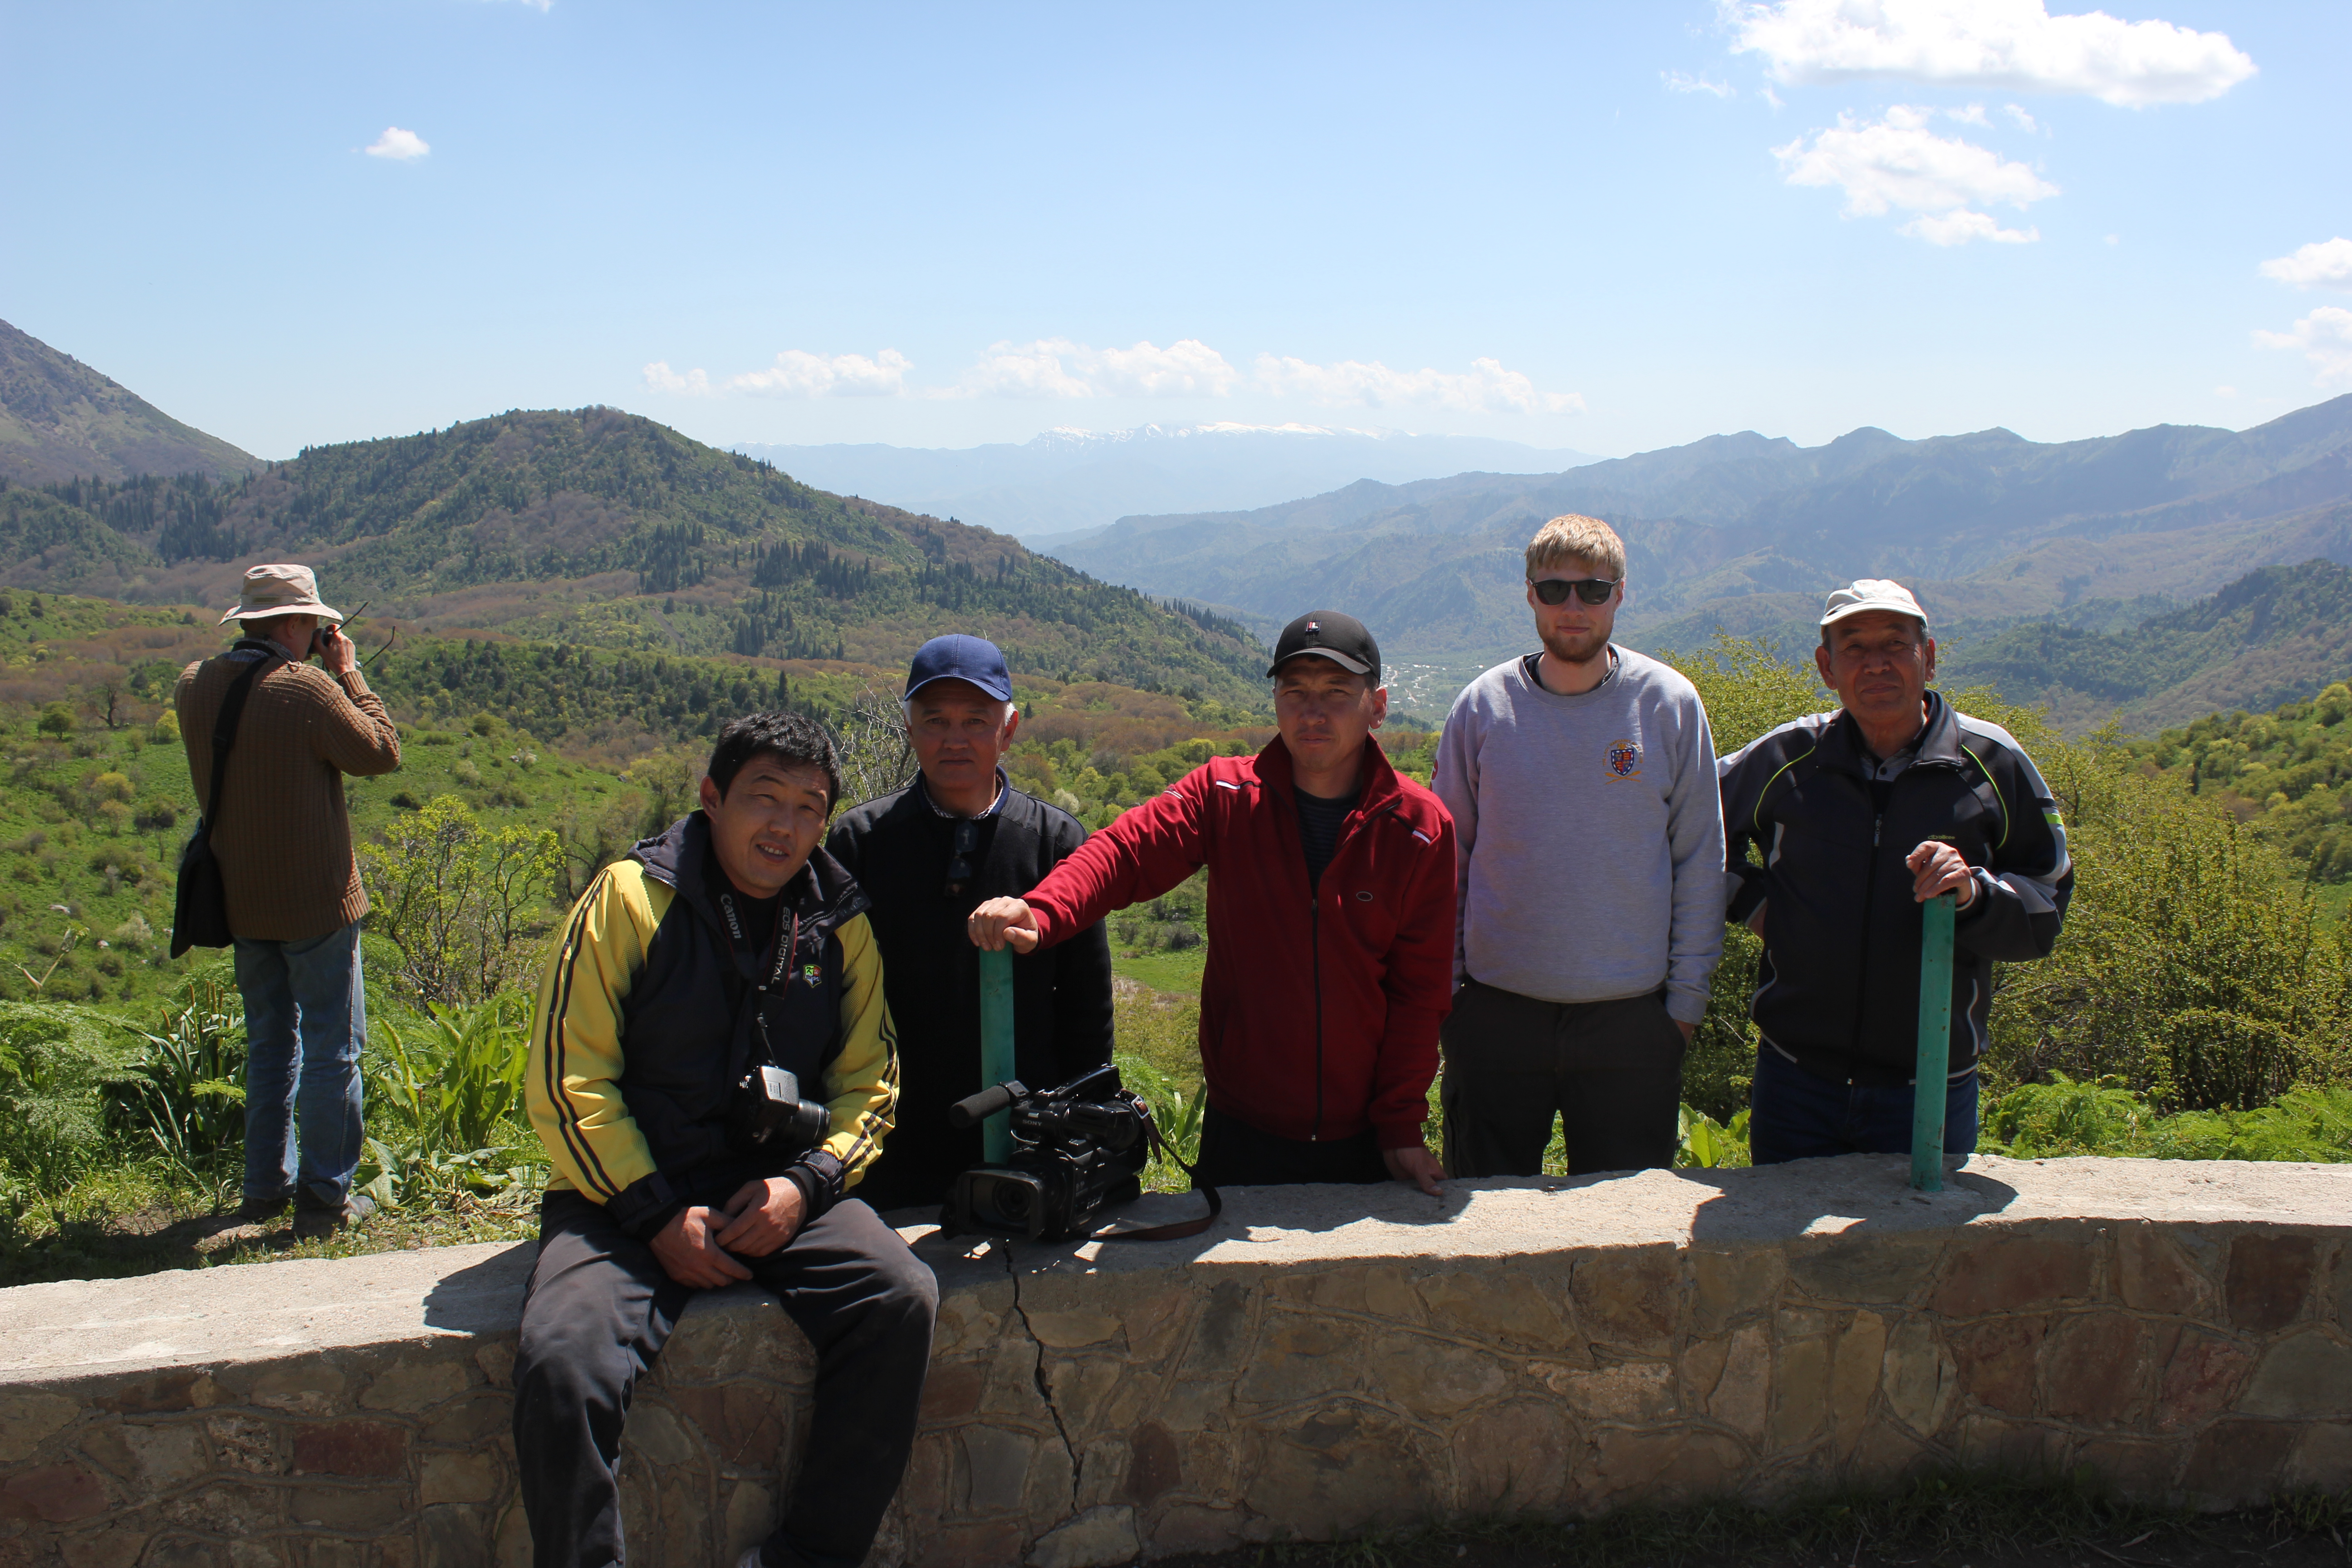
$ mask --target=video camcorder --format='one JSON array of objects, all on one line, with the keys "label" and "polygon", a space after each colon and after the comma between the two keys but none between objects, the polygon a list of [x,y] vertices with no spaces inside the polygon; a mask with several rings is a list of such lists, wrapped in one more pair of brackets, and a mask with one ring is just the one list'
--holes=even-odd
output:
[{"label": "video camcorder", "polygon": [[947,1113],[952,1126],[967,1129],[1008,1108],[1014,1151],[1007,1162],[968,1170],[955,1178],[940,1219],[950,1233],[985,1232],[1051,1242],[1086,1236],[1098,1209],[1139,1196],[1139,1174],[1150,1158],[1153,1140],[1150,1109],[1122,1087],[1115,1066],[1106,1064],[1054,1090],[1031,1090],[1016,1080],[996,1084],[953,1105]]},{"label": "video camcorder", "polygon": [[746,1075],[730,1096],[727,1110],[727,1131],[730,1146],[740,1153],[758,1152],[793,1158],[822,1144],[830,1123],[830,1111],[825,1105],[802,1098],[796,1076],[787,1069],[763,1064]]}]

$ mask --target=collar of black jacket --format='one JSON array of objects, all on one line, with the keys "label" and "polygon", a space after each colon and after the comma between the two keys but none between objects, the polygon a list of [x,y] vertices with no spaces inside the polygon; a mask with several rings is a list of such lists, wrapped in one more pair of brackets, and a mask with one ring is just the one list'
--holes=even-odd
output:
[{"label": "collar of black jacket", "polygon": [[[1397,775],[1376,737],[1366,737],[1363,763],[1359,778],[1360,809],[1367,816],[1393,803],[1402,796]],[[1255,758],[1255,770],[1262,784],[1295,801],[1297,792],[1293,762],[1286,743],[1277,733]]]},{"label": "collar of black jacket", "polygon": [[[710,834],[708,817],[698,809],[679,819],[657,837],[639,841],[629,854],[644,865],[647,876],[670,887],[715,929],[723,934],[728,928],[716,900],[726,889],[711,886],[705,868],[710,864]],[[798,915],[803,931],[835,930],[871,907],[866,894],[849,872],[821,846],[813,851],[804,869],[784,889],[779,912]]]},{"label": "collar of black jacket", "polygon": [[[1926,692],[1927,716],[1925,724],[1916,740],[1914,765],[1960,766],[1962,753],[1957,710],[1932,688]],[[1841,710],[1824,736],[1824,760],[1833,760],[1842,767],[1860,777],[1868,777],[1872,773],[1864,760],[1868,754],[1862,742],[1859,726],[1847,712]]]}]

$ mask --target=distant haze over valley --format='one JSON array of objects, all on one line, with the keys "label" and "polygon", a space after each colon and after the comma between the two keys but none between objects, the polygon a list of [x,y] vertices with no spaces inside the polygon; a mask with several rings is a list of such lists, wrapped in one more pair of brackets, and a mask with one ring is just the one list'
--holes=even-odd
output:
[{"label": "distant haze over valley", "polygon": [[1220,423],[1174,426],[1150,425],[1109,433],[1057,427],[1022,444],[998,443],[966,448],[919,448],[877,445],[744,445],[732,448],[772,463],[810,484],[1012,534],[1034,546],[1059,534],[1098,529],[1131,513],[1236,510],[1266,506],[1368,479],[1396,483],[1475,470],[1508,474],[1552,473],[1598,460],[1584,453],[1495,439],[1292,424],[1273,426]]},{"label": "distant haze over valley", "polygon": [[1808,641],[1822,592],[1857,575],[1895,576],[1918,591],[1964,667],[1968,644],[2030,616],[2097,633],[2132,628],[2163,609],[2201,598],[2256,567],[2322,560],[2352,563],[2352,395],[2245,430],[2167,426],[2068,444],[2035,444],[2003,429],[1913,441],[1866,427],[1814,448],[1747,431],[1542,476],[1470,473],[1398,485],[1364,480],[1309,498],[1253,510],[1132,516],[1092,533],[1042,542],[1048,552],[1096,576],[1210,606],[1263,630],[1309,605],[1345,607],[1366,617],[1393,660],[1433,666],[1435,685],[1533,645],[1521,584],[1523,545],[1545,518],[1572,510],[1607,518],[1628,540],[1632,596],[1618,626],[1633,646],[1693,649],[1722,629],[1783,643]]}]

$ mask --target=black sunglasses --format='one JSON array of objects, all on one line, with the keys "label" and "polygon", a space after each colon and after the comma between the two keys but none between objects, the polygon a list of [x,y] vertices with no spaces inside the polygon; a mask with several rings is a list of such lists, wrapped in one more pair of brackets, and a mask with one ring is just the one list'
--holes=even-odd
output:
[{"label": "black sunglasses", "polygon": [[1555,606],[1565,603],[1571,589],[1585,605],[1597,606],[1607,602],[1622,579],[1585,578],[1574,580],[1550,579],[1530,580],[1529,584],[1538,600],[1546,605]]}]

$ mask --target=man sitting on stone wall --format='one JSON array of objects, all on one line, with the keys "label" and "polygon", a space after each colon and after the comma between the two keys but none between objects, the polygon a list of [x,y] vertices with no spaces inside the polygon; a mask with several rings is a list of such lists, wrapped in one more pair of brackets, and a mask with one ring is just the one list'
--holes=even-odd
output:
[{"label": "man sitting on stone wall", "polygon": [[1755,1164],[1851,1152],[1907,1152],[1912,1142],[1924,901],[1948,891],[1957,897],[1945,1152],[1971,1153],[1979,1128],[1977,1061],[1987,1045],[1993,963],[2045,957],[2058,938],[2074,879],[2060,813],[2034,763],[2003,728],[1960,713],[1927,686],[1935,672],[1935,645],[1915,596],[1892,580],[1860,580],[1828,595],[1815,661],[1842,708],[1782,725],[1719,763],[1731,894],[1726,918],[1757,929],[1765,943],[1750,1011],[1761,1037],[1752,1089],[1751,1146]]},{"label": "man sitting on stone wall", "polygon": [[[653,1365],[691,1293],[753,1279],[775,1291],[815,1350],[818,1366],[807,1456],[782,1526],[738,1568],[856,1568],[869,1548],[910,1451],[936,1315],[937,1282],[866,1204],[848,1195],[891,1127],[898,1071],[879,954],[858,884],[818,846],[840,785],[833,744],[809,719],[769,712],[734,721],[719,733],[695,811],[599,874],[568,917],[542,982],[526,1082],[529,1110],[555,1171],[542,1205],[541,1249],[524,1302],[515,1378],[518,1469],[539,1568],[605,1568],[625,1557],[614,1465],[634,1382]],[[761,1068],[788,1072],[818,1106],[796,1107]],[[761,1134],[797,1111],[794,1132]]]},{"label": "man sitting on stone wall", "polygon": [[1429,790],[1395,773],[1372,733],[1387,714],[1379,647],[1355,617],[1320,610],[1297,618],[1281,633],[1271,668],[1278,733],[1256,756],[1213,759],[1097,832],[1023,898],[993,898],[972,913],[970,932],[980,947],[1026,952],[1083,933],[1112,910],[1158,897],[1207,866],[1209,951],[1202,985],[1200,1039],[1207,1098],[1197,1175],[1206,1185],[1404,1181],[1438,1194],[1441,1168],[1423,1141],[1427,1090],[1436,1072],[1438,1031],[1450,1005],[1456,870],[1453,822]]}]

